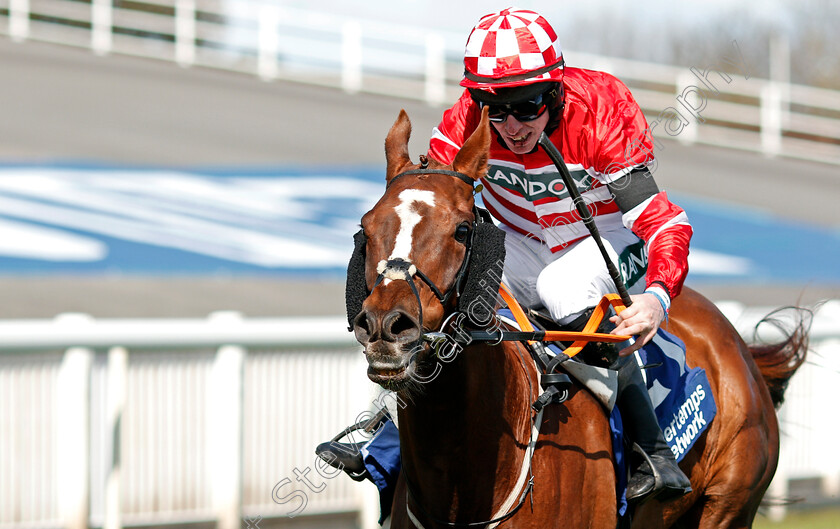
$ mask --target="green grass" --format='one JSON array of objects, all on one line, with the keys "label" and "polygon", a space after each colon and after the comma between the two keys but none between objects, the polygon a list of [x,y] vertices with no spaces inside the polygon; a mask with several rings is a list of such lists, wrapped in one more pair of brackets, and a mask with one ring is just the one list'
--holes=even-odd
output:
[{"label": "green grass", "polygon": [[840,529],[840,508],[802,512],[790,511],[782,522],[774,522],[769,520],[766,516],[757,515],[753,527],[755,529]]}]

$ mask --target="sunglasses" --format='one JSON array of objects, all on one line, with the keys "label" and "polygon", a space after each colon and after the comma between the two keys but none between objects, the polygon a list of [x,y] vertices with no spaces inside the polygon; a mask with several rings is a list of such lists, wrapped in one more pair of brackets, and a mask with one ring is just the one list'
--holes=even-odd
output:
[{"label": "sunglasses", "polygon": [[486,106],[490,109],[488,117],[491,122],[503,122],[507,119],[508,115],[512,115],[517,121],[524,122],[535,120],[545,113],[548,108],[547,94],[539,94],[533,99],[517,103],[500,105],[480,103],[480,108]]}]

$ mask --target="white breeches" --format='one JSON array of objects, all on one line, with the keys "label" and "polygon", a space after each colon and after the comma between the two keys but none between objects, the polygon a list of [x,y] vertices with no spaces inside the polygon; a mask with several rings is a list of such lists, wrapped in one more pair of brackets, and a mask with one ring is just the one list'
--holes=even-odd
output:
[{"label": "white breeches", "polygon": [[[531,308],[546,308],[556,322],[567,323],[584,310],[595,305],[605,294],[616,292],[616,288],[597,245],[592,237],[588,237],[556,253],[552,253],[544,243],[524,236],[502,225],[505,232],[506,259],[503,280],[520,303]],[[639,238],[628,229],[620,229],[600,233],[606,249],[614,264],[618,262],[618,257],[628,246],[639,242]],[[638,280],[632,285],[628,285],[628,291],[632,294],[644,292],[645,280]]]}]

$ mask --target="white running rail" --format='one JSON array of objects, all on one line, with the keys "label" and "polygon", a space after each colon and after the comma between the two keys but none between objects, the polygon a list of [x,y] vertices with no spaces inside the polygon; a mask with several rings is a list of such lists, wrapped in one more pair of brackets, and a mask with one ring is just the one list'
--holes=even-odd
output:
[{"label": "white running rail", "polygon": [[[53,320],[0,320],[0,529],[36,527],[117,529],[124,526],[215,521],[221,528],[252,527],[259,517],[318,516],[320,526],[377,528],[378,504],[374,487],[368,483],[357,484],[315,462],[314,447],[377,406],[378,390],[365,378],[366,363],[343,318],[246,319],[235,313],[216,313],[205,319],[153,320],[94,319],[80,314],[61,315]],[[777,497],[794,493],[797,480],[818,480],[825,498],[836,495],[840,479],[840,458],[832,447],[840,434],[831,399],[840,380],[840,299],[821,305],[813,319],[811,359],[793,379],[780,415],[783,432],[781,463],[771,493]],[[749,340],[756,321],[770,310],[721,302],[720,307]],[[778,338],[769,331],[761,338]]]},{"label": "white running rail", "polygon": [[[183,66],[213,67],[255,74],[268,81],[276,79],[339,87],[349,92],[365,92],[425,100],[434,106],[452,102],[460,95],[461,59],[466,35],[339,16],[326,12],[289,8],[267,0],[137,0],[125,3],[108,0],[0,0],[0,33],[18,42],[33,40],[88,48],[99,55],[126,54],[176,62]],[[754,78],[737,45],[734,40],[729,55],[709,59],[709,63],[677,67],[564,51],[569,65],[610,71],[629,85],[652,125],[656,138],[674,137],[685,143],[699,142],[762,152],[769,156],[783,155],[840,164],[840,92]]]}]

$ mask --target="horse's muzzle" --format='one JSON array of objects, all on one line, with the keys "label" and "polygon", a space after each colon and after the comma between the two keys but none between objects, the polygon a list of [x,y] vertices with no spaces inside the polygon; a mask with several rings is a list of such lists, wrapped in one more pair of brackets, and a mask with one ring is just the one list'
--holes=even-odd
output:
[{"label": "horse's muzzle", "polygon": [[360,313],[354,321],[354,332],[358,341],[363,345],[379,341],[401,345],[418,342],[421,336],[421,329],[418,320],[409,314],[401,310],[392,310],[383,314],[377,311],[365,310]]},{"label": "horse's muzzle", "polygon": [[409,376],[411,365],[418,347],[423,347],[419,322],[412,316],[401,310],[393,310],[383,313],[367,310],[359,314],[354,322],[354,330],[357,339],[364,347],[368,365],[368,377],[374,382],[390,389],[401,386]]}]

